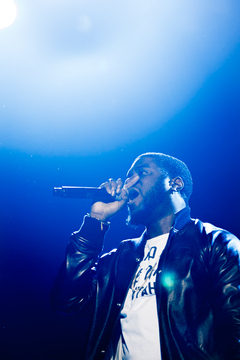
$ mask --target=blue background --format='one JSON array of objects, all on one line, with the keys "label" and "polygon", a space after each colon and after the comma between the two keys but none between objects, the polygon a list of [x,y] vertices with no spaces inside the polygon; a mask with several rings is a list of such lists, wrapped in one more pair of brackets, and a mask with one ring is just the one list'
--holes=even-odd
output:
[{"label": "blue background", "polygon": [[[99,91],[102,98],[90,98],[97,85],[93,82],[84,101],[91,99],[94,111],[81,110],[81,89],[64,86],[67,95],[71,89],[71,97],[68,104],[73,110],[69,112],[63,101],[65,93],[52,94],[45,108],[40,107],[44,100],[38,77],[32,76],[36,69],[15,68],[19,44],[16,40],[11,49],[12,64],[8,62],[5,51],[5,68],[1,67],[2,85],[1,93],[0,128],[0,205],[0,350],[1,358],[17,360],[30,359],[78,359],[81,352],[85,332],[80,325],[87,327],[87,316],[71,317],[60,316],[52,312],[49,302],[49,294],[54,278],[63,259],[67,242],[71,233],[79,228],[83,217],[90,209],[91,200],[64,199],[53,197],[52,191],[54,186],[68,185],[97,186],[111,177],[124,177],[135,157],[147,151],[158,151],[177,157],[187,163],[193,177],[194,190],[190,203],[192,216],[229,230],[240,238],[240,197],[239,193],[240,175],[240,153],[239,149],[240,127],[240,52],[238,23],[234,25],[235,32],[230,34],[228,39],[231,44],[214,66],[209,68],[190,94],[176,104],[169,102],[170,94],[181,94],[188,65],[178,68],[182,78],[174,85],[174,70],[170,89],[162,83],[156,63],[150,63],[151,56],[138,66],[126,61],[125,67],[121,68],[122,74],[129,73],[125,78],[113,79],[110,93],[115,92],[116,103],[112,102],[111,109],[107,109],[106,102],[100,106],[110,96],[103,87]],[[49,52],[51,35],[55,34],[55,58],[81,49],[80,55],[89,51],[90,44],[94,44],[93,59],[95,50],[105,48],[106,34],[87,33],[91,39],[77,43],[75,38],[69,41],[71,33],[63,45],[60,40],[64,38],[76,1],[64,5],[65,16],[59,10],[52,17],[58,19],[55,30],[51,32],[51,22],[42,15],[46,25],[42,30],[46,36],[44,49]],[[111,230],[107,233],[105,251],[118,245],[121,240],[141,234],[142,228],[133,231],[125,226],[126,210],[111,220]],[[124,26],[112,9],[114,15],[112,19],[106,15],[109,33],[108,42],[114,42]],[[17,23],[0,35],[2,43],[8,37],[16,39]],[[193,55],[199,60],[192,65],[196,74],[201,73],[203,61],[197,52]],[[233,0],[230,16],[239,15],[239,6]],[[144,68],[147,79],[150,75],[149,69],[153,66],[152,79],[144,89]],[[194,52],[193,41],[189,44],[179,35],[185,45],[189,54]],[[145,51],[140,45],[133,49],[132,58],[136,61],[135,52],[141,48],[141,57]],[[129,84],[131,88],[126,98],[119,100],[116,94],[125,94]],[[85,34],[90,25],[90,15],[83,22]],[[95,9],[90,7],[84,11],[95,11],[95,19],[99,19],[98,30],[102,25]],[[19,1],[20,18],[27,1]],[[204,59],[213,57],[210,46],[204,55]],[[223,47],[227,40],[220,38],[219,47]],[[31,99],[25,104],[21,97],[21,92],[24,99],[28,95]],[[162,109],[162,98],[168,103],[166,109]],[[131,43],[127,46],[129,60],[131,56]],[[112,75],[109,70],[105,81],[110,81]],[[44,71],[43,64],[38,64],[40,73]],[[35,30],[37,16],[31,24]],[[37,32],[30,36],[38,41]],[[125,43],[128,34],[124,35],[121,45]],[[156,55],[157,41],[152,46]],[[45,6],[37,2],[39,11]],[[169,97],[164,98],[164,91],[169,92]],[[33,85],[26,90],[26,82]],[[62,15],[62,31],[59,25],[61,16]],[[143,79],[142,83],[137,82],[138,77]],[[35,45],[41,50],[42,43]],[[187,12],[189,4],[184,1]],[[152,31],[146,41],[154,35]],[[215,36],[213,44],[218,45]],[[136,78],[130,78],[133,71]],[[135,26],[139,18],[134,18]],[[187,81],[192,76],[188,72]],[[44,125],[40,120],[44,116]],[[166,70],[171,74],[172,68]]]}]

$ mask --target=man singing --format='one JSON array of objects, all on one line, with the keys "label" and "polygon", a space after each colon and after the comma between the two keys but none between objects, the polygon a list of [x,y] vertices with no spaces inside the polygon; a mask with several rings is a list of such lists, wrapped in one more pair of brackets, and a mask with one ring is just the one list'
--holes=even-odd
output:
[{"label": "man singing", "polygon": [[[181,161],[173,157],[159,153],[145,153],[137,158],[129,170],[124,185],[120,178],[116,182],[112,179],[101,185],[112,197],[112,202],[97,201],[92,205],[90,214],[86,215],[80,230],[72,234],[67,249],[66,258],[55,281],[51,294],[52,307],[58,312],[67,314],[80,312],[85,306],[92,311],[88,339],[83,359],[88,360],[227,360],[240,359],[240,269],[239,265],[240,253],[240,242],[235,236],[224,230],[191,218],[188,203],[192,190],[192,178],[187,166]],[[118,248],[100,257],[105,234],[109,226],[109,220],[127,205],[129,212],[127,223],[135,225],[143,224],[146,229],[140,238],[123,241]]]}]

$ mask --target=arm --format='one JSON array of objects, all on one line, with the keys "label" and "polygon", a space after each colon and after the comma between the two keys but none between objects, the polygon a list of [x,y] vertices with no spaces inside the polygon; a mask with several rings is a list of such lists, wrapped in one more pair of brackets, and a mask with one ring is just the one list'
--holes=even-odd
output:
[{"label": "arm", "polygon": [[100,253],[102,249],[104,237],[109,226],[93,218],[86,216],[82,225],[79,231],[72,234],[66,252],[66,258],[59,271],[50,294],[50,299],[52,307],[55,311],[63,313],[76,313],[89,300],[95,296],[96,281],[95,278],[96,272],[93,268],[98,259]]},{"label": "arm", "polygon": [[219,359],[240,359],[240,242],[235,236],[227,232],[221,232],[216,238],[213,245],[211,261],[212,289],[212,304],[214,317],[216,342],[219,354]]},{"label": "arm", "polygon": [[[102,250],[104,237],[108,227],[106,221],[123,209],[127,202],[128,198],[128,189],[138,181],[139,177],[136,175],[126,180],[124,187],[121,178],[116,181],[112,179],[101,185],[107,192],[113,196],[113,202],[105,203],[100,200],[93,204],[91,208],[90,216],[86,216],[82,225],[79,231],[72,234],[67,248],[65,261],[62,265],[56,278],[50,296],[51,305],[55,311],[66,313],[76,313],[85,304],[91,299],[94,299],[96,292],[96,275],[97,271],[94,265],[98,261],[99,255]],[[119,195],[118,200],[115,199],[115,195]]]}]

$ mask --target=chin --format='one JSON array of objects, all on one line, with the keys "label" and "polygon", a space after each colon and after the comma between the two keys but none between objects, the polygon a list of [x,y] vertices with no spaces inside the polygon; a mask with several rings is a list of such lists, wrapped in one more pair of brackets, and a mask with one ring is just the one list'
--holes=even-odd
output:
[{"label": "chin", "polygon": [[128,216],[126,220],[126,224],[131,227],[136,227],[140,225],[144,225],[146,217],[146,213],[145,215],[143,211],[134,211],[136,212],[131,211],[128,207]]}]

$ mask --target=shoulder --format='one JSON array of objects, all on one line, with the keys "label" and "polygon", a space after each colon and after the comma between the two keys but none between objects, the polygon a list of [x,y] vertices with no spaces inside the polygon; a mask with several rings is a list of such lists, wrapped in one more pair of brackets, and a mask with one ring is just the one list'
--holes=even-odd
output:
[{"label": "shoulder", "polygon": [[209,250],[213,250],[216,252],[223,252],[228,251],[236,255],[240,255],[240,241],[235,235],[228,231],[212,224],[211,223],[203,222],[195,218],[194,222],[194,227],[196,234],[197,232],[197,237],[201,242],[204,247]]},{"label": "shoulder", "polygon": [[129,252],[141,252],[141,251],[144,247],[144,233],[143,235],[137,238],[131,239],[127,239],[120,242],[119,246],[106,253],[105,253],[101,256],[100,261],[108,261],[111,259],[110,258],[115,260],[112,261],[114,261],[119,257],[124,256],[124,253]]},{"label": "shoulder", "polygon": [[143,245],[143,235],[137,238],[129,239],[128,239],[121,241],[117,248],[115,248],[108,252],[103,254],[101,257],[102,258],[106,256],[113,256],[113,255],[121,253],[121,252],[126,250],[133,251],[137,249]]},{"label": "shoulder", "polygon": [[225,243],[234,242],[234,243],[239,242],[239,240],[235,235],[228,231],[222,228],[216,226],[210,223],[205,222],[201,222],[201,221],[197,219],[195,220],[194,221],[196,226],[200,229],[201,233],[211,238],[213,243],[218,240],[219,241],[221,241]]}]

